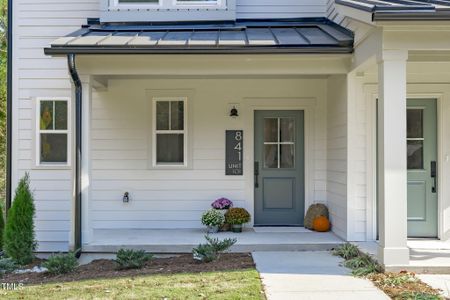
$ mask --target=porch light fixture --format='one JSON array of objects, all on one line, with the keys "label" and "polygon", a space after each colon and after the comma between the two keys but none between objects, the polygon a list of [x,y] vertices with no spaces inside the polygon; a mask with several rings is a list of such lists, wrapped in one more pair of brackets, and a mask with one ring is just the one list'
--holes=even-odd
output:
[{"label": "porch light fixture", "polygon": [[129,203],[130,199],[129,197],[129,193],[127,192],[125,192],[123,196],[123,203]]},{"label": "porch light fixture", "polygon": [[233,107],[230,112],[230,117],[235,118],[239,116],[237,108],[234,106]]}]

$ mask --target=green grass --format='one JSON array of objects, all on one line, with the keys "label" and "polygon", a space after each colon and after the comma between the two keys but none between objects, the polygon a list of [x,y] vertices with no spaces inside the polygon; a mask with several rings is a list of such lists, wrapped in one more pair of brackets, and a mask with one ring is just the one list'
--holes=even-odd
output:
[{"label": "green grass", "polygon": [[129,299],[228,299],[265,299],[257,270],[251,269],[238,271],[164,275],[141,276],[132,278],[128,277],[81,281],[77,282],[58,283],[30,286],[25,285],[21,290],[15,291],[0,290],[0,299],[7,299]]}]

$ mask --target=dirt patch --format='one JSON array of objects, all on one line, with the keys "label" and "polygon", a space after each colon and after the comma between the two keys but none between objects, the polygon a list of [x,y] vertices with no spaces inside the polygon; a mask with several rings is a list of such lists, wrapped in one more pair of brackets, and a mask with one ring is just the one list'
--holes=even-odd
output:
[{"label": "dirt patch", "polygon": [[395,299],[444,299],[440,295],[440,291],[432,288],[423,282],[412,273],[407,272],[393,273],[388,272],[386,273],[378,273],[370,274],[368,277],[375,285],[386,293],[390,298]]},{"label": "dirt patch", "polygon": [[11,282],[29,284],[37,284],[53,282],[61,282],[76,281],[90,279],[109,278],[129,276],[135,276],[155,274],[195,273],[247,269],[255,267],[251,254],[245,253],[228,253],[222,255],[218,260],[208,263],[203,263],[193,260],[192,254],[183,254],[179,256],[166,258],[155,258],[145,264],[145,268],[130,270],[116,270],[117,264],[112,260],[96,260],[88,264],[79,266],[74,273],[53,276],[47,273],[6,274],[2,279],[2,282]]}]

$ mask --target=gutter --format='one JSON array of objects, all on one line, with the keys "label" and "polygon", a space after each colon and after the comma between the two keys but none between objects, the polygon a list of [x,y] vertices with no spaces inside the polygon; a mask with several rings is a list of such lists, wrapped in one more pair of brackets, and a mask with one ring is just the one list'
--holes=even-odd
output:
[{"label": "gutter", "polygon": [[343,47],[334,46],[312,47],[247,47],[199,48],[192,47],[188,48],[168,48],[164,47],[158,48],[153,48],[112,47],[84,46],[86,47],[72,46],[54,46],[45,48],[43,52],[47,55],[66,55],[71,53],[82,54],[113,54],[117,55],[124,54],[182,54],[186,55],[193,54],[277,54],[275,53],[284,54],[347,54],[353,52],[353,48],[352,43],[349,43]]},{"label": "gutter", "polygon": [[6,182],[5,193],[6,199],[5,203],[6,205],[5,210],[7,214],[12,202],[12,96],[12,81],[13,69],[12,71],[13,35],[12,33],[13,29],[13,0],[8,0],[7,7],[7,66],[7,82],[6,125],[7,129],[6,130]]},{"label": "gutter", "polygon": [[82,84],[76,68],[75,54],[72,53],[67,55],[69,72],[75,87],[75,136],[75,172],[73,180],[73,200],[75,204],[74,215],[75,213],[74,222],[74,249],[76,257],[79,258],[81,254],[82,240],[82,233],[81,223],[82,219],[81,214],[81,173],[81,161],[82,155],[81,151],[82,137]]}]

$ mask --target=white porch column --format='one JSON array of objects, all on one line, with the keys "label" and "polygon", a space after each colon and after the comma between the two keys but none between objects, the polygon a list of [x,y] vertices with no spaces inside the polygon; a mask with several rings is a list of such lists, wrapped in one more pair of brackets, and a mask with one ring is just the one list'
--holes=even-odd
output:
[{"label": "white porch column", "polygon": [[379,97],[378,146],[378,177],[379,245],[378,257],[381,263],[386,266],[409,264],[409,250],[407,246],[407,176],[406,143],[406,63],[408,55],[407,51],[386,50],[378,57]]}]

